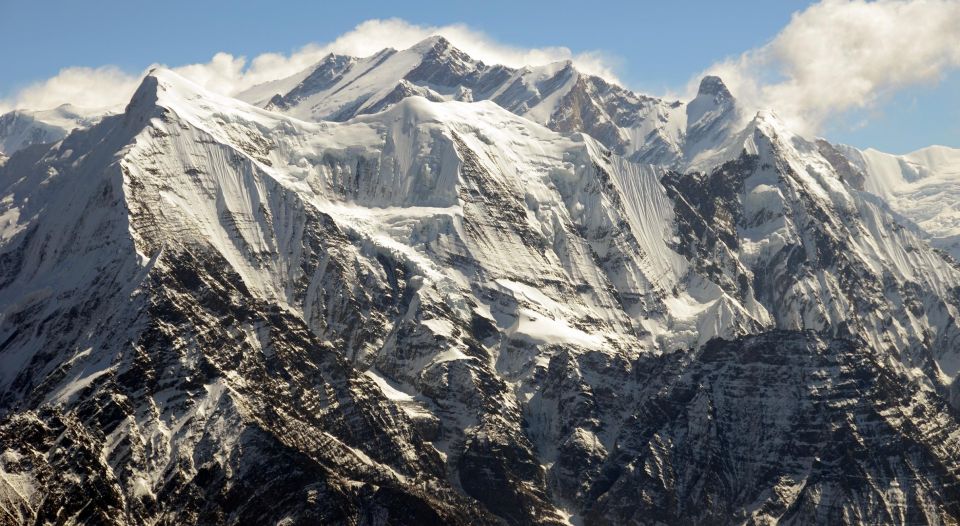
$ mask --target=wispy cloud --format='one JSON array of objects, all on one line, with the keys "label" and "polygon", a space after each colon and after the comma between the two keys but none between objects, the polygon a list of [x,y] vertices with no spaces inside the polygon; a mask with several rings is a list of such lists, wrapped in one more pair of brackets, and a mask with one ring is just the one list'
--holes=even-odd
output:
[{"label": "wispy cloud", "polygon": [[[600,52],[576,53],[564,47],[524,48],[503,44],[480,32],[461,24],[441,26],[423,26],[396,19],[366,21],[331,42],[323,44],[312,43],[291,54],[266,53],[250,59],[224,52],[218,53],[208,62],[188,65],[173,65],[172,69],[208,89],[230,95],[235,94],[258,84],[292,75],[319,61],[323,56],[331,52],[366,57],[386,47],[405,49],[432,35],[443,35],[456,46],[475,58],[491,64],[496,63],[512,66],[539,65],[561,60],[573,60],[582,71],[616,80],[612,60]],[[155,64],[138,73],[125,72],[111,66],[96,68],[74,67],[65,69],[52,78],[27,86],[6,100],[0,100],[0,110],[7,108],[49,109],[65,103],[92,108],[123,105],[128,100],[143,76]]]},{"label": "wispy cloud", "polygon": [[829,121],[851,110],[870,110],[899,90],[919,84],[936,82],[960,64],[960,3],[955,0],[826,0],[794,15],[788,25],[768,44],[712,66],[705,72],[720,75],[738,98],[758,108],[773,109],[799,132],[816,133]]},{"label": "wispy cloud", "polygon": [[97,108],[121,104],[131,96],[142,76],[130,74],[112,66],[107,66],[98,68],[72,67],[61,70],[59,74],[46,80],[26,86],[9,99],[0,101],[0,111],[5,111],[11,108],[48,109],[67,103],[82,107]]},{"label": "wispy cloud", "polygon": [[[795,14],[785,28],[766,45],[718,63],[702,73],[720,75],[736,96],[753,109],[773,109],[801,133],[817,133],[829,122],[841,122],[852,109],[873,112],[894,93],[917,84],[934,83],[960,64],[960,3],[955,0],[825,0]],[[400,19],[368,20],[330,42],[309,44],[290,54],[266,53],[250,59],[224,52],[215,54],[207,63],[167,66],[211,90],[232,95],[263,82],[289,76],[312,65],[331,52],[366,57],[386,47],[404,49],[431,35],[441,34],[470,55],[485,62],[514,66],[543,64],[560,60],[573,60],[580,70],[616,81],[614,60],[600,52],[576,53],[565,47],[524,48],[504,44],[463,24],[431,26],[413,24]],[[48,109],[67,102],[86,107],[120,106],[128,100],[145,72],[125,72],[111,66],[95,68],[76,67],[64,69],[55,77],[30,85],[5,100],[0,100],[0,111],[13,107]]]}]

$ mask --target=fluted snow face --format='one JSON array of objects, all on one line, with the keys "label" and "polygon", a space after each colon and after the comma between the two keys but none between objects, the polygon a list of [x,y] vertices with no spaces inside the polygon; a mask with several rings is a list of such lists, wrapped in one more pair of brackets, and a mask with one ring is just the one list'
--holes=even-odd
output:
[{"label": "fluted snow face", "polygon": [[[716,79],[706,79],[696,100],[685,106],[644,99],[560,64],[514,71],[476,63],[438,38],[408,50],[386,51],[371,58],[329,57],[312,71],[247,93],[264,108],[210,93],[164,69],[149,75],[124,112],[54,144],[21,151],[0,166],[0,430],[3,509],[21,523],[68,515],[90,522],[362,522],[378,516],[404,523],[507,523],[626,522],[652,517],[668,523],[770,521],[941,522],[955,516],[957,420],[947,402],[957,374],[960,270],[853,185],[855,162],[836,149],[792,134],[770,113],[743,124],[730,92]],[[866,458],[874,444],[908,452],[882,466]]]},{"label": "fluted snow face", "polygon": [[[821,153],[821,147],[789,132],[773,114],[759,115],[719,156],[698,158],[702,165],[724,163],[702,182],[706,185],[731,184],[736,187],[735,197],[721,208],[730,224],[720,225],[731,233],[726,245],[738,252],[738,260],[752,271],[756,293],[781,328],[831,331],[860,324],[859,334],[877,348],[895,349],[901,359],[937,378],[944,372],[949,384],[956,375],[957,303],[953,292],[958,276],[954,262],[931,248],[917,234],[898,224],[879,202],[846,183],[839,166]],[[704,189],[707,199],[717,199],[718,190]],[[929,362],[931,350],[936,366]]]},{"label": "fluted snow face", "polygon": [[960,150],[941,146],[931,146],[906,155],[897,156],[870,149],[860,151],[850,147],[841,147],[842,151],[849,157],[855,168],[863,174],[863,189],[877,196],[908,225],[913,226],[936,247],[947,251],[956,258],[960,256],[960,207],[957,203],[960,196]]},{"label": "fluted snow face", "polygon": [[[331,215],[340,227],[363,239],[368,251],[382,251],[402,259],[442,294],[461,296],[463,304],[489,311],[481,297],[505,292],[531,302],[534,308],[496,314],[518,319],[515,334],[534,338],[556,326],[580,343],[635,349],[688,347],[715,335],[698,336],[712,303],[727,301],[719,288],[703,280],[687,291],[688,262],[668,245],[673,221],[670,203],[654,169],[613,156],[587,136],[561,136],[490,103],[434,103],[418,97],[404,99],[383,113],[360,117],[346,123],[309,124],[205,94],[203,103],[186,107],[176,91],[197,88],[179,86],[173,77],[158,77],[159,103],[187,127],[158,125],[155,136],[141,137],[127,155],[130,179],[160,178],[159,198],[167,205],[164,224],[177,223],[172,229],[214,243],[250,287],[274,299],[288,298],[286,268],[296,268],[295,262],[273,261],[264,269],[255,268],[289,252],[269,229],[276,217],[290,214],[273,208],[265,181],[292,191],[313,208]],[[717,334],[734,335],[732,327],[751,319],[750,313],[737,306],[729,327],[717,326]],[[526,287],[541,291],[532,299],[521,292]],[[469,323],[470,309],[463,311],[457,323]],[[157,149],[177,152],[171,156],[155,156]],[[182,168],[182,159],[191,159],[199,165]],[[503,283],[524,284],[518,293]],[[449,263],[458,259],[471,262],[461,267]],[[679,296],[665,303],[666,290]]]}]

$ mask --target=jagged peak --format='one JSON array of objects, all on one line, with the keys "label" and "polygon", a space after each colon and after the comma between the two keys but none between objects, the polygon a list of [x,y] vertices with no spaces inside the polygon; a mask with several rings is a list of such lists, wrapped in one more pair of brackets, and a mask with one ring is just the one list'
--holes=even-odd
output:
[{"label": "jagged peak", "polygon": [[[715,143],[698,144],[691,149],[689,143],[685,152],[687,159],[685,169],[692,171],[707,171],[712,167],[717,166],[740,156],[744,150],[754,155],[758,150],[758,138],[763,137],[762,142],[776,143],[782,138],[792,136],[777,115],[772,110],[763,110],[756,113],[753,118],[745,119],[743,124],[736,124],[735,132],[730,133]],[[705,98],[696,98],[687,107],[688,115],[707,121],[712,120],[704,117],[714,112],[709,107],[717,108],[716,104],[707,104]],[[740,119],[727,119],[726,123],[733,124],[738,123]],[[688,133],[691,128],[692,120],[688,125]]]},{"label": "jagged peak", "polygon": [[789,134],[793,135],[786,123],[773,109],[764,109],[756,112],[751,122],[751,127],[758,129],[766,133],[773,133],[777,135]]},{"label": "jagged peak", "polygon": [[774,110],[765,109],[757,111],[752,118],[747,121],[745,126],[739,134],[733,138],[732,143],[739,144],[744,142],[756,145],[758,137],[764,137],[763,141],[775,144],[788,142],[795,135],[778,115]]},{"label": "jagged peak", "polygon": [[220,113],[227,113],[238,116],[242,115],[245,119],[268,122],[286,118],[276,113],[256,107],[240,100],[213,92],[187,79],[175,72],[163,67],[158,67],[150,70],[144,78],[126,108],[125,113],[128,117],[137,116],[149,118],[160,112],[164,113],[168,110],[200,127],[207,128],[213,115]]},{"label": "jagged peak", "polygon": [[127,106],[125,112],[130,113],[142,109],[151,109],[159,106],[168,107],[179,99],[187,99],[200,97],[213,99],[219,97],[169,69],[162,67],[154,67],[147,72]]},{"label": "jagged peak", "polygon": [[449,63],[458,64],[462,67],[469,68],[486,67],[481,61],[476,60],[464,51],[458,48],[443,36],[436,35],[428,38],[418,43],[402,52],[403,53],[416,55],[421,57],[421,63]]},{"label": "jagged peak", "polygon": [[190,101],[200,101],[205,105],[227,106],[239,109],[244,108],[254,109],[254,107],[235,98],[216,93],[194,82],[167,68],[161,67],[155,67],[148,71],[128,105],[128,112],[131,105],[135,106],[145,103],[158,105],[172,109]]},{"label": "jagged peak", "polygon": [[574,72],[578,71],[575,66],[572,60],[566,59],[552,62],[534,69],[540,69],[555,74],[564,71],[569,71]]},{"label": "jagged peak", "polygon": [[311,68],[315,70],[327,65],[341,64],[356,61],[356,58],[348,55],[339,54],[330,52],[326,55]]},{"label": "jagged peak", "polygon": [[706,76],[701,81],[697,96],[689,102],[686,109],[687,117],[687,130],[689,135],[696,129],[716,128],[717,124],[732,121],[729,116],[736,111],[735,100],[721,79],[716,76]]},{"label": "jagged peak", "polygon": [[699,86],[697,95],[698,97],[707,96],[723,99],[732,99],[733,97],[730,91],[720,77],[712,75],[707,75],[702,78]]},{"label": "jagged peak", "polygon": [[125,109],[125,113],[129,114],[140,108],[152,107],[156,105],[160,89],[160,84],[159,79],[156,74],[159,68],[152,68],[141,81]]},{"label": "jagged peak", "polygon": [[408,50],[422,54],[433,52],[441,53],[450,49],[455,49],[453,45],[444,37],[440,35],[432,35],[408,48]]}]

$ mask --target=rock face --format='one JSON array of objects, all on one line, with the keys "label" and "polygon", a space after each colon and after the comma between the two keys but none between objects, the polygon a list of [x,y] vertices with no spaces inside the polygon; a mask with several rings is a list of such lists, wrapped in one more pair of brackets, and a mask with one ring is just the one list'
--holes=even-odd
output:
[{"label": "rock face", "polygon": [[[692,355],[670,359],[662,369],[640,369],[645,392],[618,438],[616,450],[607,459],[584,494],[594,498],[586,512],[587,523],[647,522],[678,523],[893,524],[935,523],[960,513],[960,500],[956,462],[958,428],[950,407],[939,396],[882,366],[873,351],[849,339],[826,340],[812,331],[775,331],[731,341],[714,340]],[[916,483],[920,466],[929,485]]]},{"label": "rock face", "polygon": [[208,92],[166,70],[151,72],[124,111],[56,142],[22,149],[0,165],[0,503],[6,523],[315,524],[947,523],[959,520],[958,402],[960,271],[953,259],[930,246],[857,183],[864,172],[843,148],[796,136],[768,112],[745,120],[721,80],[707,77],[694,101],[683,104],[643,98],[562,64],[519,70],[483,65],[436,37],[405,51],[386,50],[370,58],[330,57],[298,76],[259,87],[243,96],[263,107]]}]

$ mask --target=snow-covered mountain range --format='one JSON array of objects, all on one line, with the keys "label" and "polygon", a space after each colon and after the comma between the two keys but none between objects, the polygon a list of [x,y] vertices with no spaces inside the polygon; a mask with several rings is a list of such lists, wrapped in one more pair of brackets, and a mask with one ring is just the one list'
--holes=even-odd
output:
[{"label": "snow-covered mountain range", "polygon": [[795,135],[772,111],[747,114],[718,77],[705,77],[695,98],[685,102],[646,97],[580,72],[569,62],[517,69],[475,61],[438,36],[403,51],[388,49],[369,57],[328,56],[315,66],[232,97],[212,93],[165,69],[152,70],[122,113],[101,115],[68,134],[36,135],[49,117],[21,112],[0,118],[5,158],[0,165],[0,511],[11,524],[333,524],[953,523],[960,520],[960,271],[951,207],[960,175],[958,150],[936,147],[899,157]]},{"label": "snow-covered mountain range", "polygon": [[51,110],[16,110],[0,115],[0,155],[9,156],[14,152],[32,145],[55,142],[61,140],[74,129],[89,127],[95,124],[103,117],[119,111],[109,108],[94,109],[80,108],[67,103]]}]

